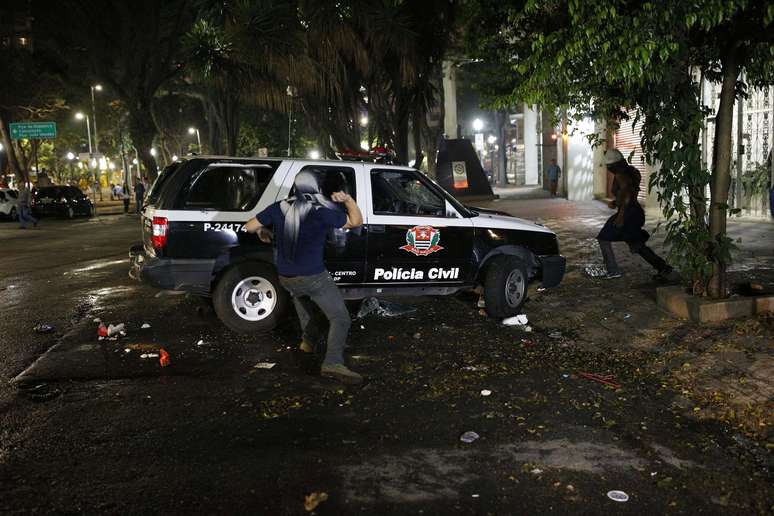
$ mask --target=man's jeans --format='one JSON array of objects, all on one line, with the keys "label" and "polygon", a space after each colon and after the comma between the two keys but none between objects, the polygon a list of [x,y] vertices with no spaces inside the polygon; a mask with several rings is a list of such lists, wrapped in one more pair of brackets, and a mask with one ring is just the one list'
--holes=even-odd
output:
[{"label": "man's jeans", "polygon": [[28,205],[19,205],[19,210],[18,217],[20,224],[20,228],[26,228],[26,223],[31,222],[37,226],[38,220],[31,215],[31,211]]},{"label": "man's jeans", "polygon": [[[643,242],[636,241],[626,242],[633,254],[638,254],[654,268],[659,272],[663,272],[669,268],[668,264]],[[598,241],[602,252],[604,263],[609,274],[616,274],[620,272],[615,256],[611,241],[603,240],[599,239]]]},{"label": "man's jeans", "polygon": [[351,323],[350,315],[338,288],[328,272],[324,272],[312,276],[284,277],[280,276],[280,283],[292,296],[302,328],[304,341],[314,347],[322,337],[327,325],[327,352],[323,363],[328,365],[343,364],[343,350]]}]

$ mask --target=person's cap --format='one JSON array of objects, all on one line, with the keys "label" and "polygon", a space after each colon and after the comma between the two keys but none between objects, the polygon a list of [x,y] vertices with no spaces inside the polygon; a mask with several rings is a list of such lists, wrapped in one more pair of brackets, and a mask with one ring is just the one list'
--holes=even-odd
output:
[{"label": "person's cap", "polygon": [[621,161],[625,161],[623,154],[616,148],[606,150],[605,155],[606,165],[610,165]]}]

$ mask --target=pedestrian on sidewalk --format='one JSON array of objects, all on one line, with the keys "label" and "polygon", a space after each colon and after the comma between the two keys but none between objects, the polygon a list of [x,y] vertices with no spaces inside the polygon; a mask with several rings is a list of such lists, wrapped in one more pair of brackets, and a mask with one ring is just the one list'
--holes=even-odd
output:
[{"label": "pedestrian on sidewalk", "polygon": [[120,198],[123,202],[124,208],[124,214],[128,214],[129,210],[130,201],[131,197],[129,191],[128,186],[125,182],[123,185],[117,187],[117,193]]},{"label": "pedestrian on sidewalk", "polygon": [[[334,192],[329,199],[322,194],[322,188],[316,176],[309,172],[300,172],[294,180],[295,196],[271,205],[246,224],[246,231],[258,234],[261,240],[267,243],[271,242],[272,232],[275,242],[275,256],[281,284],[291,294],[303,331],[303,339],[299,347],[301,352],[311,353],[315,343],[319,342],[322,331],[327,322],[327,350],[321,368],[321,375],[334,378],[345,383],[360,383],[363,377],[345,366],[343,356],[343,351],[351,322],[350,315],[339,290],[323,263],[323,253],[328,231],[333,228],[355,228],[362,225],[362,214],[354,199],[343,191]],[[343,205],[346,213],[336,207],[335,203]]]},{"label": "pedestrian on sidewalk", "polygon": [[116,200],[116,185],[115,185],[112,183],[109,184],[110,190],[110,196],[111,200]]},{"label": "pedestrian on sidewalk", "polygon": [[142,206],[144,201],[145,191],[145,187],[144,183],[141,178],[138,177],[135,183],[135,187],[134,188],[135,192],[136,208],[136,212],[137,214],[141,213]]},{"label": "pedestrian on sidewalk", "polygon": [[623,276],[617,264],[611,242],[625,241],[633,254],[638,254],[657,271],[656,278],[663,281],[674,280],[676,274],[670,266],[645,244],[651,235],[643,228],[645,221],[644,210],[637,200],[641,178],[639,171],[634,167],[629,165],[619,150],[610,148],[605,154],[607,169],[615,175],[612,187],[614,198],[608,205],[611,209],[617,209],[617,213],[609,218],[597,236],[607,273],[604,278],[611,279]]},{"label": "pedestrian on sidewalk", "polygon": [[547,176],[549,181],[550,193],[552,197],[556,197],[557,193],[558,180],[561,174],[561,168],[558,166],[555,157],[550,160],[550,165],[547,170]]},{"label": "pedestrian on sidewalk", "polygon": [[20,224],[20,229],[26,229],[26,222],[32,222],[35,229],[38,225],[39,220],[32,216],[31,211],[31,193],[27,183],[23,182],[19,190],[18,199],[19,212],[18,216]]}]

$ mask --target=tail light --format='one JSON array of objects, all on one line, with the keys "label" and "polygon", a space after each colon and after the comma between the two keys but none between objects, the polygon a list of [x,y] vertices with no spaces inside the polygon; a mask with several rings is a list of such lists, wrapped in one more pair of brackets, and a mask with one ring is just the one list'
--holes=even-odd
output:
[{"label": "tail light", "polygon": [[162,250],[166,245],[167,241],[168,219],[164,217],[152,217],[152,244],[155,249]]}]

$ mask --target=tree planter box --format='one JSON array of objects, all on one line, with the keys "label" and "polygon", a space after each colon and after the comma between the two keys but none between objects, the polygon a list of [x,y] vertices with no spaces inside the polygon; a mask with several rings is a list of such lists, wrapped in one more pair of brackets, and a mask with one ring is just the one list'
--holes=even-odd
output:
[{"label": "tree planter box", "polygon": [[774,296],[770,295],[745,297],[735,297],[717,300],[696,297],[686,292],[682,286],[657,287],[657,305],[671,314],[679,318],[692,320],[696,322],[713,322],[736,318],[751,316],[760,313],[774,311]]}]

